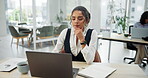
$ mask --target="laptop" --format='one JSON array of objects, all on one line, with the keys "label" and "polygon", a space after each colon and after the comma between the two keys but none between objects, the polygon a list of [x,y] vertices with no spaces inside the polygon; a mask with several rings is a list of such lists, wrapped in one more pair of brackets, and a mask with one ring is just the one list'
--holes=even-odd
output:
[{"label": "laptop", "polygon": [[131,38],[138,38],[147,37],[148,35],[148,28],[136,28],[132,27],[131,30]]},{"label": "laptop", "polygon": [[36,77],[51,78],[75,78],[79,70],[78,68],[73,69],[72,66],[72,58],[71,54],[65,53],[54,53],[40,52],[30,51],[26,51],[26,54],[30,70],[31,74],[31,76]]}]

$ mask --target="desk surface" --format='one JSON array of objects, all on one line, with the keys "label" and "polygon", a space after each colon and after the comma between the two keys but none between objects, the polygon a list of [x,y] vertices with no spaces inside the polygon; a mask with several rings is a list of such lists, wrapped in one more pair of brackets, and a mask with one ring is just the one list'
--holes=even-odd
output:
[{"label": "desk surface", "polygon": [[[109,40],[110,41],[109,44],[108,57],[108,62],[110,62],[110,57],[111,45],[111,41],[125,42],[129,42],[137,44],[146,45],[148,45],[148,41],[145,41],[141,39],[131,38],[125,37],[124,34],[111,33],[110,36],[102,36],[98,35],[98,39]],[[138,56],[139,55],[135,56],[138,57]],[[97,43],[97,45],[98,45],[98,44]]]},{"label": "desk surface", "polygon": [[112,34],[108,37],[100,36],[99,34],[98,38],[101,39],[115,41],[126,42],[130,42],[138,44],[142,44],[147,45],[148,43],[148,41],[145,41],[141,39],[131,38],[125,37],[124,34],[110,33]]},{"label": "desk surface", "polygon": [[[142,70],[138,65],[120,64],[105,63],[93,63],[95,64],[112,67],[118,69],[107,78],[148,78],[148,76],[146,76]],[[31,77],[30,72],[27,74],[21,74],[17,69],[17,68],[15,69],[10,72],[0,72],[0,78],[33,78],[35,77]],[[73,67],[77,68],[81,68],[79,69],[81,70],[89,66],[89,65],[84,62],[73,62]],[[0,60],[0,63],[4,62],[4,60]],[[77,78],[82,78],[84,77],[77,76]],[[99,73],[98,74],[99,76]]]}]

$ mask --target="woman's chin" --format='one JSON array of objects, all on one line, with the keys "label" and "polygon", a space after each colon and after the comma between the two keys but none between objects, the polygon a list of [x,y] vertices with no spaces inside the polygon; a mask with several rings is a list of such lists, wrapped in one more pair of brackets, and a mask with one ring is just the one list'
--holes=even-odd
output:
[{"label": "woman's chin", "polygon": [[74,29],[83,29],[83,28],[79,26],[78,28],[78,26],[74,26]]}]

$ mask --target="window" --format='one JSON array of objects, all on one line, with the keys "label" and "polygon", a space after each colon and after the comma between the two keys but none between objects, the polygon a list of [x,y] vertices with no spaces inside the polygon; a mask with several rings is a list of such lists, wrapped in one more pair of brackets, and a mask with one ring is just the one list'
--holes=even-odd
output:
[{"label": "window", "polygon": [[17,24],[20,20],[20,11],[19,6],[20,8],[19,0],[7,0],[7,6],[8,4],[7,8],[7,12],[6,10],[7,14],[8,20],[9,25],[13,25]]},{"label": "window", "polygon": [[66,14],[67,18],[65,19],[70,20],[70,17],[72,9],[76,6],[76,1],[74,0],[67,0],[66,4],[67,3],[66,5],[68,6],[66,6],[67,10],[66,9],[67,13],[66,11],[67,16]]},{"label": "window", "polygon": [[135,0],[132,0],[133,5],[135,2]]},{"label": "window", "polygon": [[[8,6],[7,10],[8,22],[9,25],[15,25],[20,22],[24,22],[28,24],[32,25],[33,21],[32,18],[33,20],[32,5],[32,0],[7,0],[7,4]],[[46,9],[47,5],[46,7],[47,0],[36,0],[36,9],[37,7],[36,12],[36,16],[37,14],[36,20],[37,24],[40,24],[45,22],[47,18],[46,19],[47,14]]]},{"label": "window", "polygon": [[134,6],[132,9],[132,12],[136,11],[135,10]]},{"label": "window", "polygon": [[70,16],[72,11],[76,6],[80,5],[86,7],[89,12],[90,12],[90,0],[67,0],[66,4],[67,2],[66,6],[67,10],[67,12],[66,14],[68,15],[66,15],[68,20],[70,20]]},{"label": "window", "polygon": [[134,18],[134,16],[131,16],[131,18]]}]

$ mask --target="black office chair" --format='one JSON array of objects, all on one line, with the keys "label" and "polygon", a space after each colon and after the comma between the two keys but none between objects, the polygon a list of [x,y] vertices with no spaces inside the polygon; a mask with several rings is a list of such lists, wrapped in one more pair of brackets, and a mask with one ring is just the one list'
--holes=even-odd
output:
[{"label": "black office chair", "polygon": [[[127,45],[127,49],[132,50],[138,51],[137,50],[137,48],[131,43],[130,42],[126,43]],[[127,64],[130,64],[135,61],[135,60],[136,54],[134,58],[126,57],[124,57],[124,61],[127,59],[132,60]],[[137,52],[136,53],[137,55]]]},{"label": "black office chair", "polygon": [[[137,50],[137,49],[132,43],[128,42],[127,44],[126,42],[127,49],[132,50],[138,51]],[[130,64],[135,61],[135,58],[125,57],[124,56],[124,61],[127,59],[132,60],[127,64]],[[130,26],[129,27],[129,36],[131,33],[131,27],[133,27],[133,25],[132,25]],[[136,51],[136,53],[137,53],[137,52]],[[135,56],[136,56],[136,55],[135,54]]]},{"label": "black office chair", "polygon": [[[144,68],[146,65],[147,63],[148,65],[148,45],[145,45],[145,49],[144,47],[145,51],[144,49],[145,56],[146,57],[142,60]],[[144,62],[144,61],[146,61],[145,65]]]}]

